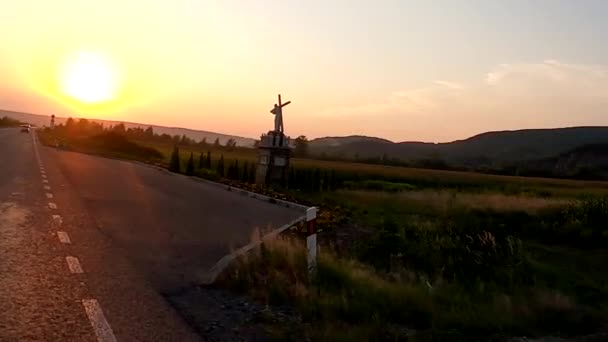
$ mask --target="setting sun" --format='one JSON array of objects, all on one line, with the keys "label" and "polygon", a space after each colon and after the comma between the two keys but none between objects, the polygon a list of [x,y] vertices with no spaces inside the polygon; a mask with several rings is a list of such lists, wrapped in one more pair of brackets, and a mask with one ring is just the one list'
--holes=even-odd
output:
[{"label": "setting sun", "polygon": [[99,103],[109,101],[115,98],[118,85],[118,76],[116,71],[108,60],[101,55],[90,52],[79,52],[70,58],[65,64],[61,71],[60,78],[61,89],[65,94],[76,100],[90,104]]}]

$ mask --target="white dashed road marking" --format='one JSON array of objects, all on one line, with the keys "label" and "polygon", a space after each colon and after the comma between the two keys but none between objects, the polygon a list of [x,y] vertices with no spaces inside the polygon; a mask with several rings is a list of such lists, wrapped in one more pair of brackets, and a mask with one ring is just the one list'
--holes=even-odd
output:
[{"label": "white dashed road marking", "polygon": [[62,231],[58,231],[57,234],[58,237],[61,243],[68,244],[72,243],[71,242],[71,241],[67,232]]},{"label": "white dashed road marking", "polygon": [[[98,342],[116,342],[116,338],[97,300],[93,299],[83,299],[82,302],[85,311],[97,338]],[[44,189],[50,192],[51,188],[47,185],[48,181],[37,147],[37,140],[34,134],[32,136],[34,145],[34,149],[40,169]],[[77,274],[84,273],[79,261],[75,256],[67,256],[66,261],[70,272]],[[66,244],[70,244],[71,242],[69,235],[63,231],[58,231],[57,236],[61,243]],[[52,215],[53,220],[59,224],[62,224],[62,219],[60,215]],[[57,209],[57,205],[50,201],[47,206],[51,209]],[[53,198],[53,194],[47,191],[45,196],[49,199]]]},{"label": "white dashed road marking", "polygon": [[92,326],[97,337],[98,342],[116,342],[116,339],[112,330],[104,315],[102,310],[97,300],[93,299],[83,299],[82,302],[88,317]]},{"label": "white dashed road marking", "polygon": [[79,274],[83,273],[83,270],[79,262],[78,258],[71,256],[66,256],[66,261],[68,265],[68,267],[71,273]]},{"label": "white dashed road marking", "polygon": [[58,223],[60,224],[63,223],[63,219],[62,221],[61,216],[57,215],[53,215],[53,220]]}]

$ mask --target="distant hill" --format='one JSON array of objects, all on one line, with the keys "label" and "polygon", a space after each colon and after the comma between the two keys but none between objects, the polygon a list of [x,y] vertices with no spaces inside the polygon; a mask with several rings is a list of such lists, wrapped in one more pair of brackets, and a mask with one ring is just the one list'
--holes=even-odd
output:
[{"label": "distant hill", "polygon": [[[117,121],[93,119],[88,119],[108,126],[123,123],[126,128],[141,127],[145,128],[152,127],[154,131],[159,134],[180,135],[184,135],[197,141],[206,138],[208,142],[212,143],[218,137],[223,145],[229,139],[235,139],[237,146],[250,147],[254,147],[255,139],[236,136],[224,134],[205,131],[182,128],[169,127],[154,125]],[[9,117],[38,126],[48,126],[50,123],[50,117],[46,115],[42,115],[18,112],[10,111],[0,110],[0,117]],[[55,122],[57,124],[63,123],[68,119],[65,117],[56,117]]]},{"label": "distant hill", "polygon": [[514,163],[511,167],[514,174],[536,176],[563,177],[586,179],[608,179],[608,144],[603,143],[601,144],[590,144],[577,147],[572,150],[560,154],[554,157],[523,162]]},{"label": "distant hill", "polygon": [[397,143],[378,138],[353,136],[341,138],[336,137],[315,139],[310,142],[309,150],[315,155],[348,159],[385,158],[409,161],[424,159],[433,159],[440,160],[455,166],[494,167],[510,164],[519,161],[544,159],[554,157],[585,145],[600,144],[608,144],[608,127],[572,127],[553,129],[529,129],[523,130],[490,132],[477,135],[467,139],[446,143],[403,142]]}]

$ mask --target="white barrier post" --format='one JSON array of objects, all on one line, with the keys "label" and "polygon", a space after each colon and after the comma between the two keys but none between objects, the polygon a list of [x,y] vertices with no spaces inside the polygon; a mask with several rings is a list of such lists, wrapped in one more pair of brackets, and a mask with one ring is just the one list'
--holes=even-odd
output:
[{"label": "white barrier post", "polygon": [[317,207],[312,207],[307,209],[306,213],[307,231],[307,262],[309,274],[312,276],[316,272],[317,266],[317,235],[316,229]]}]

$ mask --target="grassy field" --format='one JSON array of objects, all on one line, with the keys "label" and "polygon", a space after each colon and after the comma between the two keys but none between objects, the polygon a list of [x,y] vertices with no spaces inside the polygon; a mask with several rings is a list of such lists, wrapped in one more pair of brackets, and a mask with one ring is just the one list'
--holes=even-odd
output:
[{"label": "grassy field", "polygon": [[[436,170],[365,164],[360,163],[331,161],[297,158],[293,158],[291,165],[299,169],[309,169],[332,170],[353,177],[358,184],[363,180],[380,180],[394,184],[403,184],[422,189],[431,188],[440,189],[452,189],[477,192],[498,191],[502,193],[539,195],[543,197],[553,196],[562,197],[577,197],[593,195],[608,195],[608,182],[598,181],[587,181],[564,179],[525,177],[494,175],[469,172]],[[256,162],[256,153],[255,149],[239,148],[232,150],[210,146],[203,148],[196,146],[180,146],[180,159],[184,165],[192,152],[197,161],[201,152],[206,153],[211,152],[214,165],[221,155],[225,161],[231,161],[238,160],[241,165],[245,162],[251,164]],[[168,161],[174,146],[170,144],[140,141],[139,144],[157,149],[163,154],[164,160]]]},{"label": "grassy field", "polygon": [[[347,190],[303,195],[331,210],[321,214],[321,257],[318,273],[311,280],[307,275],[304,245],[297,239],[284,238],[241,260],[221,280],[221,285],[243,292],[266,303],[296,305],[306,324],[273,330],[277,338],[288,340],[303,336],[313,341],[438,341],[507,340],[513,336],[543,337],[548,335],[567,337],[608,333],[608,273],[604,272],[608,257],[608,229],[604,224],[608,219],[608,198],[594,195],[593,182],[567,182],[576,192],[577,197],[552,195],[515,194],[492,191],[466,192],[450,189],[430,189],[398,192]],[[342,217],[338,225],[328,225],[333,221],[322,218],[333,215]]]},{"label": "grassy field", "polygon": [[[260,302],[294,306],[302,317],[302,323],[294,325],[270,324],[268,333],[279,340],[344,341],[502,341],[514,336],[544,337],[549,335],[567,337],[608,333],[608,248],[608,182],[502,176],[304,159],[293,159],[298,181],[287,188],[275,189],[273,194],[321,207],[319,219],[321,251],[318,271],[312,278],[307,275],[305,250],[298,232],[285,236],[240,260],[220,278],[217,285],[248,294]],[[120,144],[110,144],[101,137],[70,139],[72,145],[93,153],[122,153],[122,157],[167,165],[173,145],[120,139]],[[238,178],[222,179],[215,169],[221,155],[227,166],[238,160],[241,167],[255,163],[255,150],[180,146],[182,173],[191,152],[197,166],[201,152],[211,152],[212,167],[195,170],[195,175],[231,182],[238,186],[253,187]],[[302,182],[321,182],[314,187],[302,187]],[[331,172],[331,187],[324,186]],[[159,158],[145,160],[153,154]]]}]

